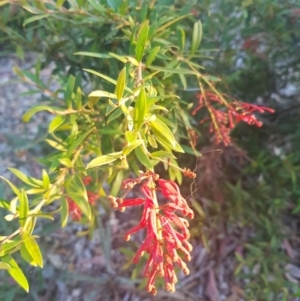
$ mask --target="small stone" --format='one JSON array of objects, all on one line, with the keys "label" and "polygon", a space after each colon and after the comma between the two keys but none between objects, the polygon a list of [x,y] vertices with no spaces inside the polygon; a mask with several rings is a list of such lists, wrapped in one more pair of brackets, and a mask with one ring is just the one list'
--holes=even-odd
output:
[{"label": "small stone", "polygon": [[75,288],[77,289],[73,289],[72,292],[72,296],[75,297],[79,297],[81,294],[82,290],[79,288]]}]

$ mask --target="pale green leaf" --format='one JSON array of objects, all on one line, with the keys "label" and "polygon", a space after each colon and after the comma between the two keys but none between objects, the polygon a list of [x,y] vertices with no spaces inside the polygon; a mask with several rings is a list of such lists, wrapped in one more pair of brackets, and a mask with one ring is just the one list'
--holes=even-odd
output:
[{"label": "pale green leaf", "polygon": [[21,190],[21,192],[19,198],[20,203],[19,210],[19,221],[21,226],[24,226],[27,218],[28,217],[29,207],[28,199],[27,195],[24,190]]},{"label": "pale green leaf", "polygon": [[126,67],[124,67],[121,71],[118,77],[116,85],[115,94],[119,102],[122,99],[126,83]]},{"label": "pale green leaf", "polygon": [[144,54],[144,51],[146,43],[148,37],[149,27],[149,22],[147,19],[141,26],[140,30],[139,30],[136,47],[136,58],[139,63],[141,61]]},{"label": "pale green leaf", "polygon": [[88,163],[87,168],[87,169],[97,167],[111,163],[118,159],[122,154],[122,152],[115,152],[110,154],[104,155],[97,157]]},{"label": "pale green leaf", "polygon": [[27,292],[29,291],[29,285],[27,280],[25,276],[15,260],[9,255],[7,255],[2,257],[2,261],[10,266],[11,267],[7,270],[11,277]]},{"label": "pale green leaf", "polygon": [[147,67],[150,66],[156,57],[160,49],[160,46],[157,46],[153,48],[149,54],[147,59],[146,64]]},{"label": "pale green leaf", "polygon": [[143,124],[146,112],[146,94],[144,89],[145,88],[141,89],[139,94],[137,98],[134,113],[134,125],[135,131],[138,131],[142,125]]},{"label": "pale green leaf", "polygon": [[116,95],[105,91],[99,90],[98,90],[91,92],[89,95],[89,97],[100,97],[113,98],[117,98]]},{"label": "pale green leaf", "polygon": [[49,133],[52,133],[53,132],[58,128],[65,122],[66,118],[66,116],[61,115],[57,115],[59,116],[54,117],[54,119],[50,122],[48,130]]},{"label": "pale green leaf", "polygon": [[[38,266],[43,267],[43,258],[39,247],[37,243],[33,237],[29,237],[29,238],[24,240],[24,243],[23,243],[25,247],[32,259],[36,264]],[[28,237],[28,234],[23,233],[23,235],[26,238]]]},{"label": "pale green leaf", "polygon": [[202,25],[200,20],[198,20],[195,24],[194,22],[193,33],[191,49],[191,55],[192,55],[196,52],[200,45],[202,37]]}]

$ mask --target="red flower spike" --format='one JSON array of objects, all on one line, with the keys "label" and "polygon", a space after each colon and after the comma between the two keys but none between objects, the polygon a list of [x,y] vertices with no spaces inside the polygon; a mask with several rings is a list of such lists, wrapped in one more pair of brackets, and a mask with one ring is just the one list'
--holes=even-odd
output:
[{"label": "red flower spike", "polygon": [[[144,206],[140,222],[125,234],[125,240],[129,240],[131,235],[142,229],[146,230],[146,237],[133,258],[133,263],[138,263],[140,258],[144,253],[148,253],[149,257],[144,268],[144,277],[148,278],[146,290],[155,295],[157,292],[155,285],[155,281],[157,277],[164,277],[165,281],[165,287],[167,291],[174,292],[177,279],[174,267],[174,263],[178,264],[186,275],[189,271],[184,261],[177,253],[178,250],[183,253],[185,260],[189,261],[191,257],[189,253],[192,247],[187,241],[190,235],[188,229],[189,222],[183,217],[177,217],[176,212],[180,213],[184,216],[193,217],[193,212],[189,207],[186,201],[181,195],[178,186],[172,181],[161,180],[158,175],[152,172],[148,172],[140,175],[137,179],[128,179],[123,182],[122,187],[126,189],[125,196],[131,188],[137,184],[141,184],[141,191],[145,198],[124,199],[117,199],[113,197],[108,197],[115,209],[123,209],[134,206]],[[159,206],[157,199],[155,183],[157,183],[159,189],[168,201],[165,205]],[[175,226],[176,230],[172,228]]]},{"label": "red flower spike", "polygon": [[[231,143],[230,132],[235,126],[238,123],[242,121],[254,126],[260,127],[264,124],[260,121],[258,121],[255,115],[252,114],[256,112],[261,113],[269,112],[267,113],[274,113],[274,110],[270,108],[242,102],[234,101],[230,103],[226,102],[222,95],[209,92],[205,92],[197,95],[198,100],[198,104],[196,108],[192,111],[192,115],[194,115],[200,110],[204,107],[206,107],[209,113],[210,117],[210,122],[209,131],[214,133],[216,143],[222,143],[226,146]],[[223,109],[215,108],[215,105],[219,106],[223,106]],[[202,120],[199,122],[201,123],[205,122],[208,119],[206,118]]]}]

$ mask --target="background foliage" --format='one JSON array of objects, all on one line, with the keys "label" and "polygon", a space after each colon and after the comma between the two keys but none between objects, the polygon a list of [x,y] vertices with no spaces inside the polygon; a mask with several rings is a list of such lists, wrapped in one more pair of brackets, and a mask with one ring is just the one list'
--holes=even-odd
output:
[{"label": "background foliage", "polygon": [[[224,1],[212,0],[199,3],[188,1],[159,1],[155,4],[158,16],[168,15],[171,19],[173,13],[184,15],[191,11],[193,15],[172,26],[172,30],[180,36],[181,28],[185,30],[189,42],[195,20],[200,19],[203,26],[203,38],[201,42],[201,55],[197,63],[204,66],[209,74],[220,78],[223,92],[240,100],[272,107],[276,110],[275,114],[262,116],[264,127],[259,129],[241,123],[232,134],[234,144],[227,148],[220,145],[215,145],[205,124],[193,125],[199,139],[195,148],[203,155],[196,161],[192,156],[182,155],[178,162],[189,162],[191,170],[197,167],[197,189],[190,198],[195,209],[201,213],[192,224],[192,233],[195,241],[206,246],[210,251],[210,256],[218,261],[222,256],[222,244],[226,244],[225,240],[234,240],[240,248],[235,249],[237,264],[233,276],[237,283],[243,283],[246,300],[289,300],[300,295],[298,286],[285,277],[287,262],[299,263],[296,253],[287,251],[299,247],[299,228],[300,192],[298,183],[300,162],[299,147],[300,143],[299,110],[299,44],[300,6],[298,1],[276,1],[266,0],[244,1]],[[76,85],[88,90],[101,86],[105,89],[111,89],[110,85],[82,69],[96,69],[113,78],[117,78],[123,64],[110,58],[100,60],[89,56],[75,56],[74,53],[84,51],[102,53],[112,52],[119,55],[125,55],[129,46],[120,28],[124,27],[124,19],[117,15],[126,12],[126,6],[135,7],[133,18],[142,22],[150,12],[138,1],[100,1],[104,5],[108,5],[111,12],[104,17],[96,1],[89,1],[92,7],[89,15],[80,12],[86,1],[62,1],[60,14],[37,14],[32,18],[32,12],[13,5],[2,6],[0,25],[0,48],[3,55],[14,52],[22,59],[27,51],[37,51],[36,74],[30,75],[24,71],[17,71],[22,78],[35,84],[44,94],[43,102],[49,102],[51,97],[46,84],[41,83],[38,78],[39,71],[50,64],[54,65],[53,76],[63,87],[71,74],[76,77]],[[194,103],[198,89],[195,80],[188,76],[185,81],[178,76],[177,81],[164,79],[169,91],[176,90],[187,103]],[[178,135],[184,143],[184,128],[179,125]],[[43,10],[43,5],[36,2],[36,9]],[[171,119],[180,119],[174,112]],[[199,121],[203,116],[199,113],[196,117]],[[185,110],[187,116],[191,111]]]}]

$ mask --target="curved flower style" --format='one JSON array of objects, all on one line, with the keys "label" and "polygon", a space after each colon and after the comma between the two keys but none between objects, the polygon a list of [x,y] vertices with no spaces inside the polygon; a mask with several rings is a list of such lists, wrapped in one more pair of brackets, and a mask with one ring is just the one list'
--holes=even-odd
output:
[{"label": "curved flower style", "polygon": [[[155,285],[155,281],[157,277],[164,277],[165,283],[165,289],[170,292],[174,292],[177,279],[174,267],[174,262],[183,270],[184,274],[189,275],[189,270],[185,262],[191,259],[190,253],[192,249],[192,245],[188,241],[190,234],[188,228],[189,224],[185,217],[192,219],[194,217],[194,213],[189,207],[186,201],[181,195],[178,187],[176,183],[158,178],[158,175],[148,172],[135,179],[128,179],[124,181],[122,187],[127,190],[126,194],[137,184],[142,184],[140,188],[145,198],[138,198],[128,199],[109,197],[111,203],[111,207],[124,211],[125,207],[139,206],[143,206],[143,210],[141,219],[139,223],[125,234],[125,241],[130,240],[131,235],[142,229],[146,229],[146,236],[133,259],[133,263],[138,263],[139,259],[145,253],[150,254],[144,270],[144,276],[148,278],[146,290],[154,295],[157,293]],[[160,191],[166,199],[167,203],[163,205],[159,205],[157,199],[156,191]],[[178,252],[184,255],[184,260],[179,256]],[[177,216],[178,212],[181,216]]]}]

